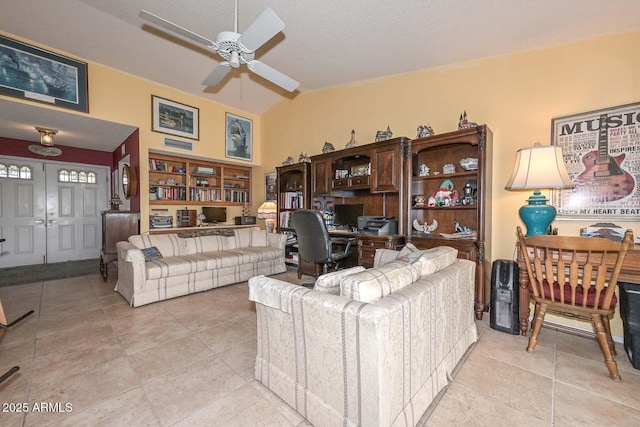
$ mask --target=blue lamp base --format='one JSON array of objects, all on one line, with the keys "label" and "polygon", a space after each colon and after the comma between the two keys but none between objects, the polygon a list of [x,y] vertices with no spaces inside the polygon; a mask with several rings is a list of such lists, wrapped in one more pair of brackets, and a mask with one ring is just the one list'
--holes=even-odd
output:
[{"label": "blue lamp base", "polygon": [[519,214],[521,219],[526,226],[527,232],[525,237],[529,237],[535,235],[542,235],[547,234],[547,229],[556,216],[556,211],[555,207],[546,204],[547,200],[541,193],[540,190],[535,190],[532,196],[529,197],[527,205],[523,205],[519,210]]}]

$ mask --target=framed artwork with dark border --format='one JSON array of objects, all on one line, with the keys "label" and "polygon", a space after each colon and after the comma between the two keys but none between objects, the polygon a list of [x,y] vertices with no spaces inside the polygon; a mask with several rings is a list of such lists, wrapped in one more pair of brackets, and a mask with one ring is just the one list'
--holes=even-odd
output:
[{"label": "framed artwork with dark border", "polygon": [[153,95],[151,95],[152,101],[152,131],[198,140],[199,138],[199,108],[193,107]]},{"label": "framed artwork with dark border", "polygon": [[275,172],[265,173],[265,201],[270,200],[277,201],[278,196],[278,192],[276,187],[277,173]]},{"label": "framed artwork with dark border", "polygon": [[87,64],[55,53],[2,36],[0,36],[0,89],[1,94],[23,99],[44,103],[82,112],[88,112],[88,89]]},{"label": "framed artwork with dark border", "polygon": [[252,139],[253,135],[252,120],[235,115],[227,112],[225,124],[225,137],[226,157],[249,161],[252,161],[252,152],[253,146]]},{"label": "framed artwork with dark border", "polygon": [[552,144],[562,147],[564,161],[570,178],[574,185],[573,189],[552,191],[552,203],[557,208],[558,219],[581,219],[590,220],[596,218],[635,221],[640,220],[640,103],[633,103],[552,119],[551,132]]}]

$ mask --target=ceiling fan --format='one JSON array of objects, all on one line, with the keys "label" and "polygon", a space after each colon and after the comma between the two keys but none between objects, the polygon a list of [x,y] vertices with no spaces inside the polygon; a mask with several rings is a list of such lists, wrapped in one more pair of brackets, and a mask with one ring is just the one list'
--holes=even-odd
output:
[{"label": "ceiling fan", "polygon": [[144,10],[139,13],[140,17],[157,26],[176,33],[193,41],[204,45],[218,53],[223,59],[202,83],[207,86],[216,86],[233,68],[237,68],[242,64],[246,64],[251,71],[290,92],[294,91],[300,85],[297,81],[276,70],[260,61],[254,59],[255,51],[285,28],[285,24],[269,7],[247,28],[243,34],[238,33],[238,9],[236,0],[235,5],[235,22],[234,31],[223,31],[217,34],[215,42]]}]

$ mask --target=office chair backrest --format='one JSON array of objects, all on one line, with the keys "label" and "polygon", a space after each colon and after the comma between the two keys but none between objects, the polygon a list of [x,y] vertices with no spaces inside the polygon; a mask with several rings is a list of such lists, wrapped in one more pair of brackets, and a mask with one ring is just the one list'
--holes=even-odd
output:
[{"label": "office chair backrest", "polygon": [[327,263],[331,258],[331,241],[323,218],[319,211],[313,210],[300,209],[293,212],[292,217],[297,238],[299,255],[303,258],[308,261],[319,263]]}]

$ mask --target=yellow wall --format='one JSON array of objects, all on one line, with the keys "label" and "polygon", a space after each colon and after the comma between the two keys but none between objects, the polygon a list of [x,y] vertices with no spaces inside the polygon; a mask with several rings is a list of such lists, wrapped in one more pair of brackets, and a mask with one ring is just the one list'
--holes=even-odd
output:
[{"label": "yellow wall", "polygon": [[[141,228],[143,232],[148,230],[149,205],[148,200],[148,150],[153,149],[181,156],[192,156],[227,161],[225,157],[225,113],[230,112],[252,120],[254,136],[253,162],[228,162],[255,166],[260,164],[261,152],[261,120],[259,116],[244,111],[233,109],[225,105],[200,97],[92,62],[88,62],[89,117],[139,127],[141,169],[139,175],[141,194]],[[168,135],[151,131],[151,94],[173,101],[185,104],[199,109],[199,141],[193,141],[194,152],[163,147],[163,138]],[[175,218],[175,209],[183,209],[186,205],[153,205],[154,208],[167,208]],[[232,220],[234,216],[241,215],[241,207],[228,207],[228,220]],[[264,194],[264,186],[260,186],[262,179],[257,173],[254,177],[254,184]],[[254,199],[253,212],[257,209],[263,196],[259,195]],[[8,34],[4,35],[31,44],[35,43]],[[39,47],[67,56],[64,52],[57,51],[46,46]],[[20,102],[17,98],[6,98]],[[84,114],[70,111],[70,114]],[[46,109],[47,104],[40,104]]]},{"label": "yellow wall", "polygon": [[[325,140],[333,143],[337,150],[343,148],[353,127],[360,144],[372,142],[376,131],[390,126],[395,136],[415,137],[417,125],[430,123],[438,134],[455,130],[460,113],[466,109],[470,120],[488,125],[494,131],[493,182],[493,198],[491,252],[486,254],[489,261],[515,258],[515,227],[521,224],[517,211],[525,202],[530,192],[511,192],[504,190],[515,159],[516,150],[539,142],[550,145],[551,118],[640,101],[640,30],[547,49],[502,56],[420,71],[302,94],[294,99],[284,101],[263,115],[263,142],[270,149],[265,151],[262,159],[264,173],[280,164],[288,156],[298,157],[301,151],[314,155],[320,153]],[[594,221],[555,221],[560,234],[577,235],[580,229]],[[640,223],[615,221],[618,225],[633,228],[635,236],[640,236]],[[614,335],[622,336],[621,323],[615,320]]]}]

